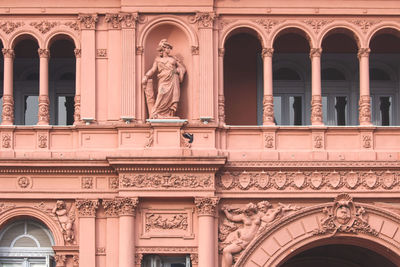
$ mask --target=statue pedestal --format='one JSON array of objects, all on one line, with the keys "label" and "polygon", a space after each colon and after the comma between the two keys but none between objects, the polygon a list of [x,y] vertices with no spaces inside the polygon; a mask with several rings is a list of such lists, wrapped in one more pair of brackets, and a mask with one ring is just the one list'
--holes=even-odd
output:
[{"label": "statue pedestal", "polygon": [[170,118],[166,119],[147,119],[151,126],[152,144],[148,147],[159,148],[176,148],[185,147],[186,142],[183,136],[182,137],[183,132],[182,128],[187,122],[187,120],[176,118]]}]

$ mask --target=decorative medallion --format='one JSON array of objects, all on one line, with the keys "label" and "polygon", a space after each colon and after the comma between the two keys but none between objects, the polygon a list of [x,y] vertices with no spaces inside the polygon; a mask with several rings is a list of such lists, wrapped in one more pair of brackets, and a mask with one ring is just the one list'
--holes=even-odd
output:
[{"label": "decorative medallion", "polygon": [[314,189],[320,189],[323,184],[323,178],[322,173],[315,171],[317,172],[313,172],[310,176],[310,186]]},{"label": "decorative medallion", "polygon": [[119,181],[118,177],[110,177],[109,180],[109,187],[112,189],[118,189],[119,185]]},{"label": "decorative medallion", "polygon": [[257,187],[260,189],[266,189],[270,184],[270,174],[263,171],[258,175]]},{"label": "decorative medallion", "polygon": [[39,134],[38,137],[38,141],[39,145],[38,143],[39,148],[46,148],[47,146],[47,135],[45,134]]},{"label": "decorative medallion", "polygon": [[334,189],[340,188],[339,187],[342,185],[342,181],[341,176],[338,172],[334,171],[327,176],[327,180],[328,186]]},{"label": "decorative medallion", "polygon": [[274,146],[274,136],[271,134],[265,134],[265,148],[273,148]]},{"label": "decorative medallion", "polygon": [[386,172],[382,174],[381,179],[381,183],[383,188],[388,189],[392,189],[396,183],[396,178],[395,174],[389,171],[386,171]]},{"label": "decorative medallion", "polygon": [[82,177],[82,188],[85,189],[92,189],[93,187],[93,177]]},{"label": "decorative medallion", "polygon": [[359,174],[356,172],[351,171],[346,174],[346,187],[352,189],[356,188],[359,184]]},{"label": "decorative medallion", "polygon": [[32,179],[30,177],[24,176],[20,176],[22,177],[17,178],[17,186],[23,189],[30,188],[32,185]]},{"label": "decorative medallion", "polygon": [[293,176],[292,178],[293,182],[293,186],[298,189],[301,189],[305,187],[306,185],[306,178],[304,174],[305,173],[300,172],[296,172]]},{"label": "decorative medallion", "polygon": [[283,172],[279,171],[275,176],[274,179],[276,188],[281,190],[285,188],[287,185],[287,174]]},{"label": "decorative medallion", "polygon": [[362,137],[363,143],[363,147],[366,148],[370,148],[372,147],[371,142],[372,144],[372,139],[371,135],[363,135]]},{"label": "decorative medallion", "polygon": [[359,233],[363,233],[372,235],[377,236],[378,234],[377,230],[372,229],[368,222],[368,219],[366,215],[366,210],[362,207],[358,207],[353,203],[353,199],[347,194],[339,194],[335,199],[334,203],[332,207],[325,207],[322,211],[325,215],[325,217],[321,219],[320,228],[313,231],[313,235],[329,234],[334,235],[339,232],[346,233],[351,233],[355,234]]},{"label": "decorative medallion", "polygon": [[233,176],[228,172],[223,173],[220,177],[221,184],[222,184],[225,189],[227,189],[231,187],[233,183]]},{"label": "decorative medallion", "polygon": [[371,189],[377,188],[376,187],[379,185],[376,173],[370,171],[364,174],[363,184],[368,188]]},{"label": "decorative medallion", "polygon": [[245,171],[240,175],[239,174],[238,180],[239,188],[243,190],[244,190],[248,189],[251,183],[251,174]]},{"label": "decorative medallion", "polygon": [[3,134],[2,137],[2,147],[5,148],[10,148],[11,146],[11,134],[7,133],[5,134]]}]

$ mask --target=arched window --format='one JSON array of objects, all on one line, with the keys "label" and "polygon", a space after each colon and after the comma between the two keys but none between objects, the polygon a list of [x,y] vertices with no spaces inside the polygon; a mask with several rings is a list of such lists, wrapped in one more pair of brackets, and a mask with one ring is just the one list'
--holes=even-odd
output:
[{"label": "arched window", "polygon": [[52,247],[54,244],[54,240],[48,228],[41,223],[33,220],[26,219],[16,221],[9,224],[0,232],[0,267],[42,267],[55,266],[53,258],[54,254]]}]

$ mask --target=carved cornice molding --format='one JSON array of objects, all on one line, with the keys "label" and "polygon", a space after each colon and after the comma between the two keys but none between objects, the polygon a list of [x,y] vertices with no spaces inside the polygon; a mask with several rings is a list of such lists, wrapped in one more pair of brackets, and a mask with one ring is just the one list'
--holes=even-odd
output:
[{"label": "carved cornice molding", "polygon": [[218,198],[220,197],[196,197],[194,201],[195,203],[196,209],[199,216],[215,216],[215,214],[216,208],[220,199]]},{"label": "carved cornice molding", "polygon": [[[0,174],[8,173],[19,174],[116,174],[115,170],[109,167],[95,167],[91,168],[85,167],[72,167],[58,166],[60,167],[55,166],[51,167],[17,166],[0,166]],[[13,138],[10,136],[11,140]],[[20,164],[23,165],[23,163]]]},{"label": "carved cornice molding", "polygon": [[214,12],[197,12],[194,16],[190,16],[189,18],[189,22],[193,24],[197,23],[198,27],[201,28],[212,28],[214,23],[214,21],[217,17],[217,14]]},{"label": "carved cornice molding", "polygon": [[81,23],[82,29],[87,29],[94,30],[96,25],[96,23],[98,20],[98,15],[96,14],[79,14],[78,17],[78,21]]},{"label": "carved cornice molding", "polygon": [[97,200],[81,199],[83,200],[76,200],[76,205],[79,217],[95,217],[96,211],[98,207],[99,203],[99,201]]},{"label": "carved cornice molding", "polygon": [[136,253],[149,254],[177,254],[175,253],[184,254],[188,254],[197,253],[197,247],[187,247],[189,246],[183,247],[178,247],[170,246],[168,247],[137,247],[136,249]]}]

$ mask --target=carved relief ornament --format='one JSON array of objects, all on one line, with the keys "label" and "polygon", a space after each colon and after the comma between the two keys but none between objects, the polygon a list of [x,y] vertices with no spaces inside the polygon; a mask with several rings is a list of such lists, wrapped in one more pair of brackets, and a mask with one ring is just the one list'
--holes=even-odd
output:
[{"label": "carved relief ornament", "polygon": [[311,122],[315,124],[321,124],[323,123],[322,104],[322,97],[319,95],[314,95],[312,96],[311,107]]},{"label": "carved relief ornament", "polygon": [[58,25],[58,22],[40,21],[42,22],[31,22],[30,25],[34,27],[38,30],[43,34],[47,33],[48,32],[53,28]]},{"label": "carved relief ornament", "polygon": [[143,173],[141,174],[123,174],[120,178],[120,185],[125,188],[133,187],[138,188],[156,188],[160,189],[173,190],[187,188],[214,188],[214,180],[212,174],[195,174],[163,173],[165,174],[157,173]]},{"label": "carved relief ornament", "polygon": [[311,48],[310,51],[310,55],[309,55],[311,59],[314,57],[320,57],[322,52],[322,48]]},{"label": "carved relief ornament", "polygon": [[119,18],[122,23],[122,27],[129,28],[133,28],[136,26],[136,22],[141,22],[142,20],[138,13],[120,13],[119,16]]},{"label": "carved relief ornament", "polygon": [[135,215],[135,211],[137,206],[139,202],[138,198],[115,198],[117,199],[105,200],[102,203],[102,204],[104,208],[105,212],[106,215],[110,217],[115,217],[119,215]]},{"label": "carved relief ornament", "polygon": [[358,51],[357,55],[359,59],[362,57],[369,57],[369,55],[371,51],[371,49],[369,48],[360,48]]},{"label": "carved relief ornament", "polygon": [[315,229],[313,233],[314,235],[318,235],[329,234],[334,235],[341,232],[344,233],[354,233],[352,234],[363,233],[368,234],[376,236],[379,233],[369,225],[367,216],[366,211],[363,207],[354,205],[356,204],[353,201],[352,197],[345,193],[337,196],[334,201],[332,207],[325,207],[322,211],[325,215],[325,217],[321,219],[319,229]]},{"label": "carved relief ornament", "polygon": [[152,229],[165,229],[163,230],[172,229],[176,229],[187,230],[188,228],[188,217],[187,213],[177,213],[172,215],[159,213],[150,213],[145,215],[145,230],[148,231]]},{"label": "carved relief ornament", "polygon": [[56,267],[61,267],[65,266],[66,261],[67,259],[66,255],[60,255],[56,254],[58,255],[54,255],[54,259],[56,262]]},{"label": "carved relief ornament", "polygon": [[46,148],[47,146],[47,135],[45,134],[39,134],[38,137],[38,146],[41,148]]},{"label": "carved relief ornament", "polygon": [[196,197],[195,199],[195,203],[197,210],[199,216],[214,216],[215,214],[216,208],[219,201],[219,198],[217,197]]},{"label": "carved relief ornament", "polygon": [[5,134],[3,134],[2,137],[2,147],[5,148],[10,148],[11,146],[11,134],[7,133]]},{"label": "carved relief ornament", "polygon": [[49,58],[50,56],[50,50],[41,48],[39,48],[38,51],[39,57],[42,58]]},{"label": "carved relief ornament", "polygon": [[284,22],[284,20],[268,19],[258,19],[254,21],[262,26],[263,26],[267,33],[270,33],[273,28],[277,25],[283,22]]},{"label": "carved relief ornament", "polygon": [[272,48],[263,48],[262,51],[262,56],[265,57],[272,57],[274,52],[274,49]]},{"label": "carved relief ornament", "polygon": [[380,22],[380,20],[368,20],[358,19],[356,20],[351,20],[350,22],[360,27],[362,31],[364,34],[367,33],[371,26]]},{"label": "carved relief ornament", "polygon": [[0,27],[6,34],[10,34],[11,33],[16,29],[26,24],[23,22],[22,22],[5,21],[0,23]]},{"label": "carved relief ornament", "polygon": [[2,117],[2,123],[5,124],[13,124],[14,118],[14,100],[13,96],[9,95],[3,95]]},{"label": "carved relief ornament", "polygon": [[11,49],[3,48],[2,51],[4,57],[7,58],[12,58],[12,60],[15,56],[15,53],[13,49]]},{"label": "carved relief ornament", "polygon": [[309,20],[304,20],[303,22],[311,26],[313,29],[315,33],[319,33],[319,32],[324,26],[328,25],[328,24],[333,22],[333,20],[311,19],[307,19]]},{"label": "carved relief ornament", "polygon": [[83,25],[83,29],[95,29],[96,22],[98,21],[98,15],[96,14],[79,14],[78,16],[78,20],[81,24],[82,27]]},{"label": "carved relief ornament", "polygon": [[83,200],[76,200],[76,206],[80,217],[94,217],[99,204],[99,201],[97,200],[81,199]]},{"label": "carved relief ornament", "polygon": [[370,96],[366,95],[362,95],[361,97],[360,95],[359,106],[359,118],[360,124],[369,124],[371,121],[371,111],[370,100]]},{"label": "carved relief ornament", "polygon": [[263,123],[268,125],[272,125],[275,124],[274,119],[274,111],[273,96],[271,95],[264,95],[263,100]]},{"label": "carved relief ornament", "polygon": [[197,23],[199,28],[211,28],[213,25],[213,23],[217,16],[216,13],[212,12],[208,13],[209,12],[197,12],[194,16],[190,16],[189,18],[189,22],[193,24],[196,23]]},{"label": "carved relief ornament", "polygon": [[45,95],[40,95],[39,98],[39,124],[40,122],[43,124],[49,124],[49,96]]},{"label": "carved relief ornament", "polygon": [[113,14],[107,13],[105,17],[105,21],[111,25],[111,28],[118,29],[121,27],[121,22],[122,18],[121,18],[120,14],[116,13]]}]

